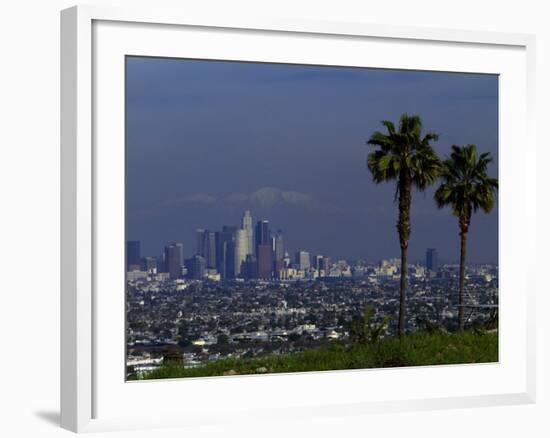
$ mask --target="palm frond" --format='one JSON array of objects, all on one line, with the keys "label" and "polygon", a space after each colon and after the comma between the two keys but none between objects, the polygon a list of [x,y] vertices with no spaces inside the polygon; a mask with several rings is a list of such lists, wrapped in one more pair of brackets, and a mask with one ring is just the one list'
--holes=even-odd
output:
[{"label": "palm frond", "polygon": [[367,160],[367,165],[373,176],[373,180],[377,183],[399,178],[402,172],[410,176],[411,181],[418,189],[423,190],[428,186],[435,183],[441,172],[441,163],[430,143],[436,141],[438,137],[437,133],[429,132],[422,138],[422,119],[416,115],[402,114],[399,120],[398,130],[393,122],[386,120],[382,121],[382,125],[386,128],[387,134],[376,130],[366,143],[377,148],[377,150],[369,154]]},{"label": "palm frond", "polygon": [[441,173],[442,184],[434,194],[434,199],[439,209],[449,205],[455,216],[469,220],[470,215],[480,209],[487,213],[492,210],[496,201],[496,193],[498,189],[498,180],[487,175],[488,164],[494,160],[489,152],[478,155],[476,145],[468,144],[461,147],[456,145],[452,145],[450,158],[442,162]]}]

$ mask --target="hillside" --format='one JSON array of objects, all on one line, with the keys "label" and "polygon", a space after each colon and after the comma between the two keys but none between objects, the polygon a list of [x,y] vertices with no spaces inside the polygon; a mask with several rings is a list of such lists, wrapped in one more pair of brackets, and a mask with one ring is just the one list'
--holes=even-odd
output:
[{"label": "hillside", "polygon": [[336,342],[331,346],[314,349],[288,355],[269,355],[250,359],[232,358],[211,362],[203,366],[192,368],[168,363],[153,371],[141,375],[139,379],[153,379],[253,374],[335,370],[432,365],[498,362],[498,332],[468,331],[451,334],[437,331],[432,333],[420,332],[406,335],[403,339],[392,338],[383,340],[377,343],[363,345],[359,344],[345,345]]}]

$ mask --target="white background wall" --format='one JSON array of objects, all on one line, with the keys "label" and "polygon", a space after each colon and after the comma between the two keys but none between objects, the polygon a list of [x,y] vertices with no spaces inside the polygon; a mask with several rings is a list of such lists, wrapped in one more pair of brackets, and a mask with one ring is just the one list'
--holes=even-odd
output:
[{"label": "white background wall", "polygon": [[[59,340],[59,10],[73,5],[73,1],[55,0],[27,0],[16,2],[2,2],[0,10],[0,349],[0,433],[7,437],[30,436],[68,436],[69,432],[58,429]],[[520,436],[542,437],[550,434],[549,329],[544,310],[550,303],[545,279],[547,255],[542,251],[549,243],[547,230],[549,182],[546,178],[549,157],[547,135],[550,70],[550,16],[543,1],[461,0],[450,1],[410,0],[363,1],[281,0],[267,2],[239,0],[227,1],[166,1],[154,1],[158,7],[183,7],[187,4],[232,15],[246,11],[257,14],[394,24],[536,33],[538,46],[537,62],[539,154],[533,165],[539,177],[539,246],[536,254],[526,254],[538,268],[538,401],[537,405],[369,416],[359,418],[321,419],[283,424],[273,424],[261,431],[247,424],[215,431],[206,425],[203,429],[190,431],[165,430],[166,437],[192,433],[196,436],[320,436],[405,436],[409,437]],[[107,436],[157,436],[159,431],[114,432]],[[92,3],[135,6],[154,2],[111,0]]]}]

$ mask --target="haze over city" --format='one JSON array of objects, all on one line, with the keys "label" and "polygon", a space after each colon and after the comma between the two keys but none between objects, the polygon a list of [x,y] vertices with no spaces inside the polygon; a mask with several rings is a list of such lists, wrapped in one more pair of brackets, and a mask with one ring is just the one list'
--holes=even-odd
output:
[{"label": "haze over city", "polygon": [[[382,128],[381,119],[397,120],[402,112],[421,115],[426,131],[437,131],[441,139],[433,147],[441,157],[448,156],[452,144],[476,143],[480,151],[491,152],[495,159],[489,173],[497,177],[498,143],[498,77],[485,75],[231,62],[128,57],[127,62],[126,110],[127,114],[127,239],[141,241],[142,254],[158,255],[166,244],[176,241],[184,242],[184,255],[191,256],[196,250],[196,229],[201,228],[216,230],[225,225],[238,225],[244,210],[251,210],[255,220],[269,219],[272,230],[282,230],[289,253],[303,249],[334,258],[377,260],[399,256],[399,246],[395,226],[397,215],[393,184],[375,185],[366,166],[366,155],[373,149],[365,144],[371,133]],[[428,247],[437,247],[441,260],[456,261],[458,257],[458,229],[456,220],[449,211],[436,209],[431,188],[424,193],[413,192],[410,260],[423,260]],[[491,214],[473,216],[468,257],[470,263],[496,262],[498,251],[498,211],[496,207]]]}]

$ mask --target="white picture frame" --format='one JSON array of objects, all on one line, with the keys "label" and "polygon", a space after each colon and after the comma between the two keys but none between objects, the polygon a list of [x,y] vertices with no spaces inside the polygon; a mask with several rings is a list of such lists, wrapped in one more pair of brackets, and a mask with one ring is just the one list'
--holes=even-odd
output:
[{"label": "white picture frame", "polygon": [[[535,401],[535,350],[534,271],[516,258],[523,251],[532,251],[535,244],[535,174],[515,161],[520,170],[514,175],[519,184],[512,186],[507,167],[514,162],[505,152],[516,138],[524,140],[521,147],[532,156],[536,153],[533,133],[534,87],[534,36],[528,35],[390,26],[356,23],[322,22],[294,19],[245,17],[228,23],[224,17],[195,15],[189,11],[135,10],[80,5],[61,12],[61,418],[61,426],[75,432],[201,424],[216,418],[217,423],[255,418],[307,418],[330,415],[360,415],[364,413],[528,403]],[[318,63],[328,63],[325,56],[342,56],[332,62],[339,65],[364,65],[345,57],[347,45],[371,45],[375,54],[377,43],[403,54],[399,62],[381,56],[367,66],[458,71],[475,71],[502,74],[500,105],[501,168],[500,213],[501,269],[507,269],[501,280],[501,289],[514,289],[516,294],[504,294],[501,299],[500,362],[491,368],[470,366],[424,367],[401,370],[368,370],[269,376],[247,376],[216,379],[131,383],[121,381],[124,350],[118,352],[125,319],[119,308],[125,287],[116,274],[110,275],[105,265],[122,266],[120,247],[108,252],[102,241],[118,241],[124,223],[120,216],[107,218],[104,212],[117,207],[124,193],[120,172],[121,113],[124,77],[120,75],[121,54],[180,56],[181,38],[194,38],[194,49],[186,56],[195,57]],[[123,408],[142,394],[144,399],[166,395],[168,402],[185,384],[185,391],[205,394],[190,403],[147,406],[146,414]],[[424,393],[413,385],[407,391],[388,389],[386,398],[380,395],[385,387],[375,388],[373,375],[379,382],[435,381]],[[236,46],[248,52],[222,54],[219,43],[220,32],[229,32]],[[360,382],[370,382],[371,395],[349,391]],[[283,392],[293,387],[298,393],[293,404],[286,404]],[[98,147],[113,146],[113,154],[108,163]],[[271,390],[271,401],[263,404],[250,397],[259,397]],[[234,409],[223,409],[233,395],[241,406]],[[438,59],[429,62],[415,57],[415,50]],[[437,382],[449,381],[452,376],[456,387],[443,388]],[[479,390],[462,383],[460,379],[469,379]],[[315,52],[320,39],[325,44],[323,51]],[[301,51],[306,47],[311,48],[307,61]],[[284,38],[285,53],[276,51]],[[510,318],[512,308],[517,310],[513,324]],[[322,383],[323,393],[314,391]],[[295,52],[290,51],[288,44],[294,44]],[[106,332],[116,333],[108,339]]]}]

